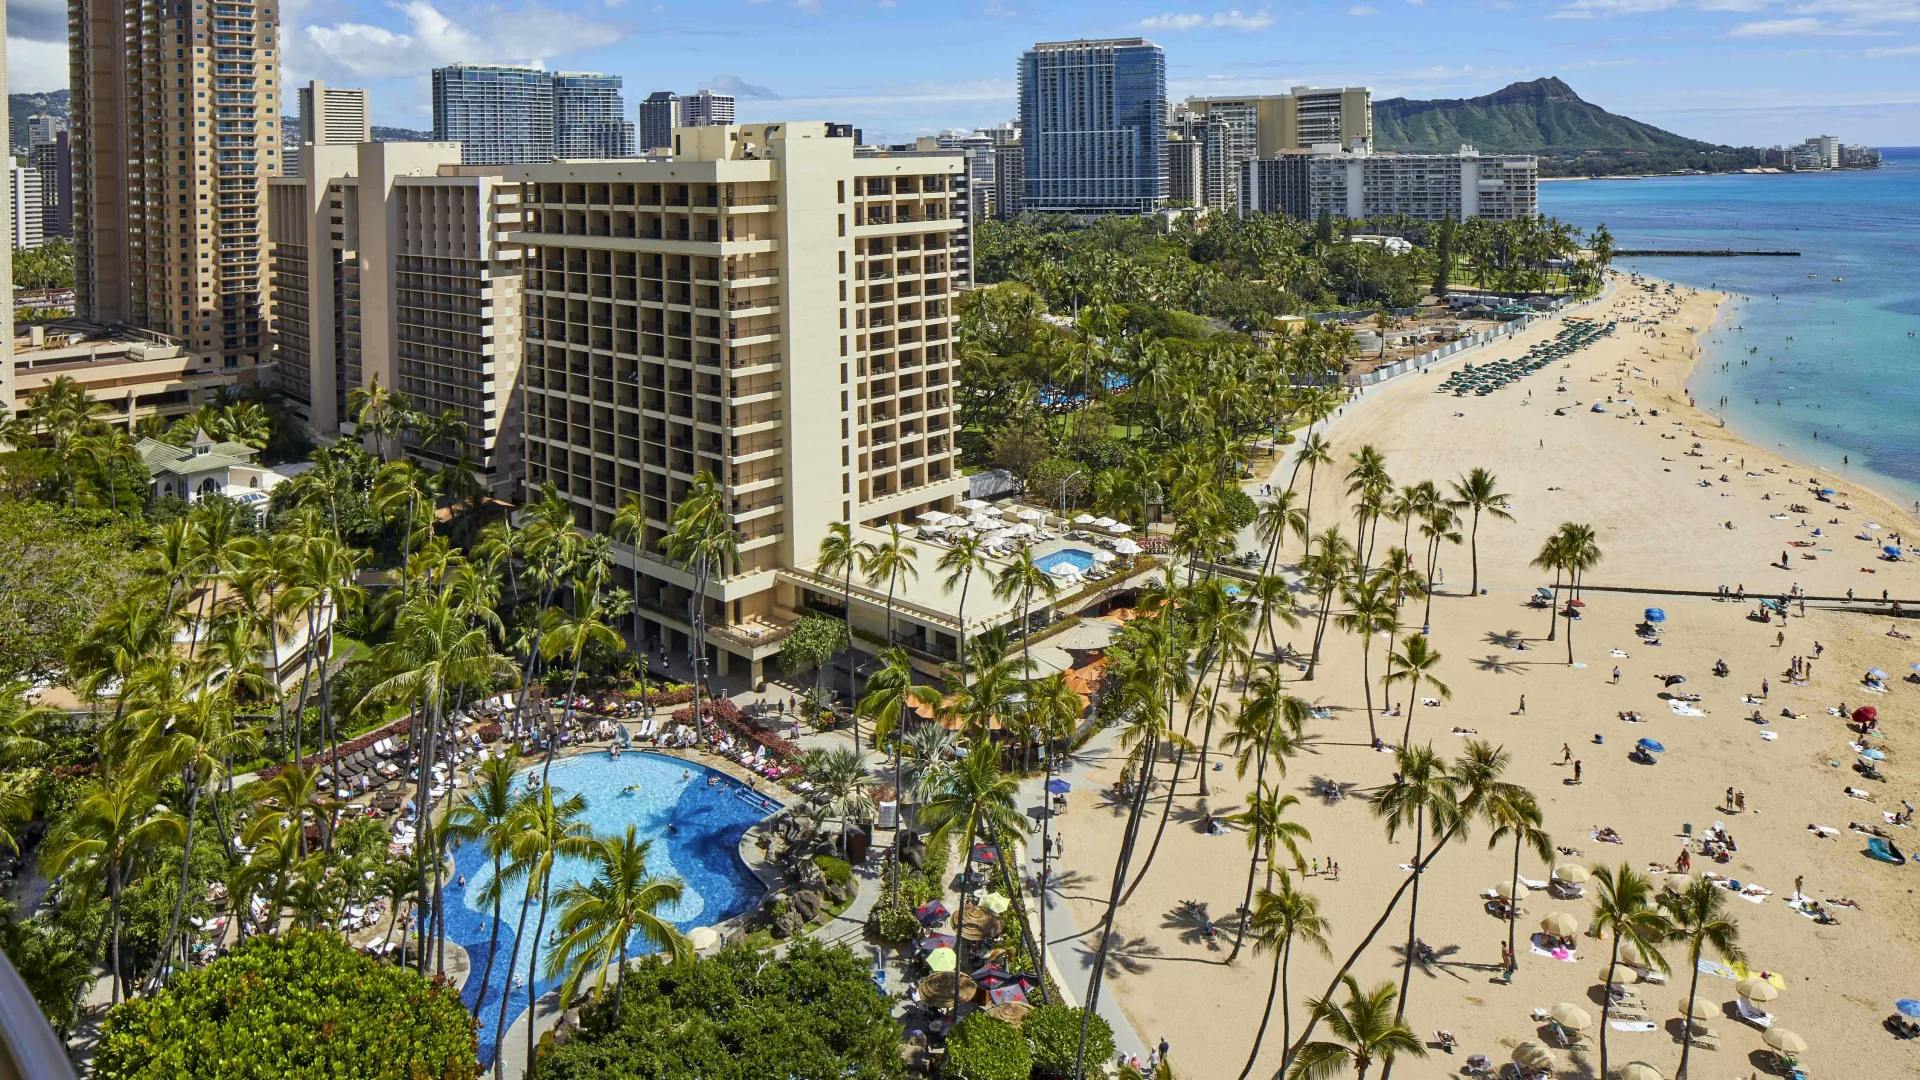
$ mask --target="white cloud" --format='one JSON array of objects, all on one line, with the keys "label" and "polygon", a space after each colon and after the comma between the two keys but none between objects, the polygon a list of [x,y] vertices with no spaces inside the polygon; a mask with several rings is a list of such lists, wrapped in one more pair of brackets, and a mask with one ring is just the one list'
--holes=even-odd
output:
[{"label": "white cloud", "polygon": [[1905,45],[1899,46],[1872,48],[1865,50],[1864,55],[1870,58],[1880,58],[1914,56],[1920,56],[1920,45]]},{"label": "white cloud", "polygon": [[9,36],[5,40],[7,89],[17,93],[46,92],[68,88],[70,76],[66,40],[50,41],[27,40]]},{"label": "white cloud", "polygon": [[1270,12],[1264,10],[1248,14],[1237,9],[1209,14],[1196,12],[1170,13],[1145,18],[1140,21],[1140,28],[1151,31],[1184,31],[1202,28],[1216,28],[1246,31],[1265,30],[1274,24],[1274,19]]},{"label": "white cloud", "polygon": [[1572,0],[1551,13],[1550,18],[1561,19],[1583,19],[1642,14],[1670,10],[1678,5],[1678,0]]},{"label": "white cloud", "polygon": [[1877,32],[1857,26],[1846,26],[1830,23],[1814,17],[1796,17],[1748,22],[1736,25],[1727,33],[1730,38],[1760,38],[1826,36],[1871,36]]},{"label": "white cloud", "polygon": [[626,36],[624,27],[571,12],[531,5],[514,8],[491,7],[472,12],[438,8],[432,0],[408,0],[392,5],[406,25],[398,30],[360,21],[306,26],[296,32],[308,46],[293,65],[300,76],[344,75],[363,79],[411,76],[424,69],[460,61],[542,65],[548,59],[613,44]]},{"label": "white cloud", "polygon": [[1369,4],[1356,4],[1348,9],[1348,15],[1359,17],[1370,16],[1379,14],[1379,9]]}]

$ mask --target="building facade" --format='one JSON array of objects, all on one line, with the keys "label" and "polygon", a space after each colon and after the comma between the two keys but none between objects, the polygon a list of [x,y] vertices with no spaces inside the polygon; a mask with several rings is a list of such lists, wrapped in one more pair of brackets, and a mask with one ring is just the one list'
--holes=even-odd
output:
[{"label": "building facade", "polygon": [[1309,216],[1326,213],[1338,218],[1363,218],[1401,215],[1426,220],[1485,218],[1493,220],[1516,220],[1538,216],[1538,160],[1528,155],[1482,155],[1467,145],[1455,154],[1380,154],[1357,152],[1312,155],[1308,163]]},{"label": "building facade", "polygon": [[29,147],[29,164],[38,174],[40,186],[41,230],[45,237],[71,238],[73,234],[73,158],[69,131],[62,127],[46,142],[36,142]]},{"label": "building facade", "polygon": [[1239,212],[1242,216],[1261,213],[1275,213],[1298,218],[1308,217],[1313,213],[1309,192],[1309,174],[1311,159],[1309,155],[1296,153],[1253,159],[1243,163],[1239,187]]},{"label": "building facade", "polygon": [[681,126],[691,127],[731,125],[735,119],[735,99],[733,95],[717,93],[710,90],[703,89],[681,99]]},{"label": "building facade", "polygon": [[1140,213],[1160,208],[1168,197],[1163,159],[1166,122],[1165,57],[1161,47],[1143,38],[1039,43],[1022,55],[1018,67],[1021,137],[1025,153],[1023,210],[1082,213]]},{"label": "building facade", "polygon": [[432,71],[433,141],[460,143],[464,164],[498,164],[546,161],[554,157],[554,91],[552,74],[540,68],[495,65],[455,64]]},{"label": "building facade", "polygon": [[995,148],[995,194],[994,215],[996,219],[1005,220],[1017,217],[1024,209],[1025,185],[1025,168],[1024,149],[1017,139],[1011,142],[998,144]]},{"label": "building facade", "polygon": [[29,147],[53,142],[56,136],[69,130],[68,121],[64,118],[43,113],[33,115],[28,118],[26,135]]},{"label": "building facade", "polygon": [[299,116],[299,142],[332,145],[354,145],[371,140],[371,130],[367,91],[363,89],[331,87],[322,82],[313,81],[298,90]]},{"label": "building facade", "polygon": [[[66,320],[29,327],[8,340],[12,357],[0,382],[11,396],[11,407],[23,410],[57,378],[69,378],[102,407],[95,419],[130,433],[140,421],[152,418],[169,423],[212,401],[241,383],[240,373],[205,363],[176,338],[123,326],[108,326],[83,320]],[[9,402],[0,398],[0,412]]]},{"label": "building facade", "polygon": [[694,475],[709,472],[721,483],[740,555],[705,587],[706,651],[717,655],[720,670],[758,673],[798,611],[797,585],[779,574],[814,563],[820,542],[836,522],[909,521],[927,509],[951,507],[965,487],[958,468],[954,302],[970,237],[965,227],[965,158],[951,152],[857,153],[852,139],[830,137],[823,123],[684,128],[674,132],[672,159],[557,164],[510,170],[525,182],[525,228],[510,238],[526,247],[526,483],[530,493],[551,485],[589,528],[604,532],[630,496],[640,500],[645,525],[636,542],[615,544],[648,639],[678,653],[690,643],[693,576],[659,552],[659,540]]},{"label": "building facade", "polygon": [[636,152],[634,123],[626,119],[621,77],[616,75],[560,72],[553,76],[554,100],[554,157],[561,159],[632,157]]},{"label": "building facade", "polygon": [[1204,205],[1204,167],[1202,143],[1191,134],[1184,132],[1169,133],[1166,145],[1166,155],[1168,182],[1168,197],[1171,204],[1189,206]]},{"label": "building facade", "polygon": [[670,146],[673,130],[681,125],[681,98],[672,91],[652,91],[638,106],[638,144],[641,151],[646,152]]},{"label": "building facade", "polygon": [[8,172],[8,215],[11,250],[26,250],[39,247],[44,242],[43,223],[43,191],[41,173],[13,157]]},{"label": "building facade", "polygon": [[230,0],[192,9],[104,1],[71,0],[69,12],[77,314],[103,322],[125,323],[177,339],[197,361],[251,377],[266,355],[268,306],[264,270],[266,184],[279,170],[279,17],[277,0]]},{"label": "building facade", "polygon": [[464,459],[496,495],[512,497],[519,487],[522,268],[519,249],[502,238],[520,227],[519,185],[504,181],[498,167],[461,165],[461,149],[451,143],[364,143],[351,147],[315,146],[302,176],[275,181],[272,194],[273,274],[278,304],[274,374],[277,387],[304,416],[313,435],[328,440],[354,431],[348,400],[352,390],[376,384],[400,390],[422,411],[436,416],[451,411],[464,425],[457,438],[446,443],[406,445],[409,454],[434,466]]}]

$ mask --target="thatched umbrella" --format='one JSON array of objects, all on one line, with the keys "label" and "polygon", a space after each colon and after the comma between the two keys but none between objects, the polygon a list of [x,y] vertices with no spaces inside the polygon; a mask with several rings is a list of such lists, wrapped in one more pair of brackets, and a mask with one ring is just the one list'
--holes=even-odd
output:
[{"label": "thatched umbrella", "polygon": [[1002,921],[991,913],[977,907],[970,907],[962,920],[958,931],[961,938],[970,942],[990,941],[998,938],[1003,929]]},{"label": "thatched umbrella", "polygon": [[1512,1061],[1528,1069],[1551,1069],[1555,1061],[1552,1051],[1542,1044],[1531,1041],[1523,1041],[1516,1046],[1512,1053]]},{"label": "thatched umbrella", "polygon": [[1027,1015],[1034,1009],[1027,1001],[1010,1001],[992,1006],[984,1010],[986,1014],[1006,1022],[1015,1027],[1020,1027]]},{"label": "thatched umbrella", "polygon": [[960,1001],[972,1001],[978,992],[978,986],[970,976],[956,972],[937,972],[922,979],[917,986],[921,1002],[929,1007],[937,1009],[950,1009]]}]

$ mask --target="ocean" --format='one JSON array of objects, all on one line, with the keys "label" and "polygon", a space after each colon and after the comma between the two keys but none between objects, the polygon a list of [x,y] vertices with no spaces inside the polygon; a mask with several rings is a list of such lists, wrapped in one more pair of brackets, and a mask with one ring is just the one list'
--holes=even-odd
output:
[{"label": "ocean", "polygon": [[1616,260],[1617,266],[1671,281],[1733,292],[1689,386],[1699,404],[1725,417],[1729,429],[1755,445],[1768,446],[1920,507],[1920,147],[1887,149],[1879,170],[1785,175],[1737,175],[1542,183],[1542,212],[1587,229],[1604,222],[1621,248],[1797,250],[1800,258],[1640,258]]}]

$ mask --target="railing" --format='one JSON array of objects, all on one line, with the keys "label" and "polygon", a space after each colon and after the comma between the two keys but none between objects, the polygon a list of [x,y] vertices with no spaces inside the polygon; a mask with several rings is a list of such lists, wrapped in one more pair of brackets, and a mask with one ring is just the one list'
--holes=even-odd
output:
[{"label": "railing", "polygon": [[0,954],[0,1078],[20,1077],[24,1080],[73,1080],[74,1076],[65,1048],[46,1022],[36,1002],[4,954]]}]

